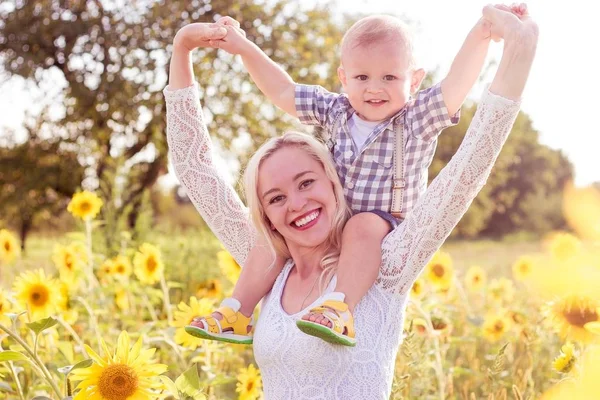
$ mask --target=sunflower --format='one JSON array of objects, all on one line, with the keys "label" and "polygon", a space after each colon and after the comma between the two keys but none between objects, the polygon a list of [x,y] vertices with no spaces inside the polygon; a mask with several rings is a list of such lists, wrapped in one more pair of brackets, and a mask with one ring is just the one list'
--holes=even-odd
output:
[{"label": "sunflower", "polygon": [[99,212],[103,204],[102,200],[94,193],[88,191],[84,191],[75,194],[68,205],[67,209],[73,216],[78,217],[84,220],[89,220],[95,218]]},{"label": "sunflower", "polygon": [[61,297],[58,303],[58,310],[62,316],[63,320],[72,325],[77,321],[78,317],[78,312],[73,308],[70,300],[71,296],[71,291],[78,286],[74,281],[65,280],[61,279],[59,282]]},{"label": "sunflower", "polygon": [[113,270],[113,263],[112,259],[106,259],[100,266],[98,270],[98,276],[105,279],[111,277]]},{"label": "sunflower", "polygon": [[115,295],[115,303],[120,310],[123,311],[128,311],[130,307],[129,298],[125,289],[121,288],[120,288],[116,290]]},{"label": "sunflower", "polygon": [[546,307],[545,312],[550,318],[551,323],[562,338],[585,343],[594,342],[597,338],[593,332],[586,328],[586,324],[600,321],[600,301],[586,296],[576,295],[571,295],[549,303]]},{"label": "sunflower", "polygon": [[487,279],[487,275],[484,269],[479,266],[471,266],[468,270],[465,276],[465,285],[467,289],[471,292],[477,292],[481,290],[485,286]]},{"label": "sunflower", "polygon": [[580,188],[576,188],[571,184],[567,184],[563,194],[563,209],[565,218],[571,228],[576,232],[578,236],[585,240],[600,241],[600,191],[597,187],[591,186]]},{"label": "sunflower", "polygon": [[7,263],[11,263],[13,261],[18,257],[20,253],[20,249],[17,242],[16,238],[9,231],[5,229],[0,229],[0,261]]},{"label": "sunflower", "polygon": [[551,254],[556,260],[561,261],[566,261],[578,254],[581,251],[582,247],[581,241],[575,236],[569,233],[563,233],[558,233],[554,236],[549,244]]},{"label": "sunflower", "polygon": [[518,281],[524,281],[528,279],[532,274],[534,266],[534,261],[532,257],[526,256],[522,256],[512,265],[513,277]]},{"label": "sunflower", "polygon": [[74,245],[66,246],[56,245],[53,254],[52,259],[61,276],[69,276],[71,277],[79,273],[83,268],[85,261],[80,258],[79,251]]},{"label": "sunflower", "polygon": [[241,271],[241,267],[236,261],[230,253],[225,250],[217,252],[218,263],[220,268],[222,272],[231,283],[235,284],[239,278]]},{"label": "sunflower", "polygon": [[410,294],[411,298],[415,299],[419,299],[423,297],[425,290],[424,280],[422,278],[418,278],[413,284],[411,288]]},{"label": "sunflower", "polygon": [[5,293],[1,288],[0,290],[0,323],[6,326],[10,326],[11,322],[10,318],[4,314],[12,312],[12,305],[9,301]]},{"label": "sunflower", "polygon": [[491,281],[488,287],[488,293],[490,297],[494,300],[498,302],[509,302],[513,299],[515,290],[513,282],[509,279],[505,278],[498,278]]},{"label": "sunflower", "polygon": [[156,247],[148,243],[145,243],[140,246],[139,251],[135,254],[133,262],[135,267],[134,272],[138,279],[143,283],[151,285],[159,281],[162,275],[164,267],[161,257],[160,250]]},{"label": "sunflower", "polygon": [[198,285],[196,296],[199,297],[207,297],[219,299],[223,296],[222,283],[217,279],[212,279],[203,282]]},{"label": "sunflower", "polygon": [[449,254],[438,250],[434,255],[426,267],[426,277],[437,289],[448,289],[450,286],[454,275],[454,271],[452,265],[452,260]]},{"label": "sunflower", "polygon": [[574,345],[568,341],[566,344],[561,347],[561,351],[559,355],[554,359],[553,364],[553,368],[558,372],[562,373],[566,373],[570,372],[574,365],[577,359],[574,354]]},{"label": "sunflower", "polygon": [[43,270],[39,269],[37,272],[27,271],[20,274],[16,279],[14,285],[17,300],[29,311],[30,319],[35,320],[46,318],[56,311],[62,300],[59,282],[46,276]]},{"label": "sunflower", "polygon": [[248,368],[242,368],[239,373],[237,377],[238,381],[236,385],[236,390],[239,394],[239,400],[254,400],[258,398],[261,393],[262,383],[259,370],[256,369],[253,364],[249,364]]},{"label": "sunflower", "polygon": [[204,298],[199,300],[191,295],[189,305],[184,302],[180,302],[174,314],[174,319],[172,326],[177,328],[174,339],[176,343],[193,350],[197,348],[202,342],[202,340],[190,335],[185,332],[185,327],[189,325],[195,317],[209,315],[212,313],[214,306],[214,301],[210,299]]},{"label": "sunflower", "polygon": [[124,280],[128,279],[132,272],[132,267],[131,263],[128,258],[122,255],[119,255],[112,259],[111,268],[111,275],[119,279]]},{"label": "sunflower", "polygon": [[483,325],[483,335],[487,340],[491,342],[495,342],[502,338],[510,329],[511,325],[512,325],[510,319],[503,313],[498,313],[500,314],[488,315],[485,319]]},{"label": "sunflower", "polygon": [[148,400],[158,398],[157,390],[164,388],[159,376],[167,370],[167,365],[155,363],[152,357],[157,349],[142,349],[142,336],[131,348],[129,335],[123,330],[119,336],[116,351],[111,355],[106,344],[102,339],[101,344],[105,354],[104,359],[85,344],[86,351],[94,362],[91,367],[73,370],[70,375],[71,379],[75,381],[81,381],[77,386],[78,391],[73,400]]}]

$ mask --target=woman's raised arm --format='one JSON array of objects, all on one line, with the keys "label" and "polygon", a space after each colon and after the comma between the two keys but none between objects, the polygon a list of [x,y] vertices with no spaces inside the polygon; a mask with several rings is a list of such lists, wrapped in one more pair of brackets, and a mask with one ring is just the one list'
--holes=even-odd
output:
[{"label": "woman's raised arm", "polygon": [[484,16],[492,22],[493,28],[505,41],[503,55],[497,72],[489,90],[484,94],[463,141],[456,154],[435,179],[401,226],[387,236],[382,245],[383,264],[376,284],[388,291],[403,294],[407,292],[432,256],[438,250],[467,210],[473,200],[485,183],[511,129],[519,110],[521,96],[534,58],[538,34],[537,26],[526,14],[520,18],[509,12],[488,6],[484,10]]},{"label": "woman's raised arm", "polygon": [[214,164],[213,159],[211,142],[200,105],[198,89],[194,82],[191,61],[191,51],[199,46],[212,47],[208,44],[214,39],[222,38],[220,28],[216,28],[211,24],[190,24],[179,31],[174,41],[173,55],[170,63],[169,86],[163,91],[167,107],[167,138],[170,158],[176,174],[180,182],[185,188],[190,199],[212,231],[241,266],[243,265],[255,239],[255,231],[249,219],[246,208],[233,188],[225,180]]}]

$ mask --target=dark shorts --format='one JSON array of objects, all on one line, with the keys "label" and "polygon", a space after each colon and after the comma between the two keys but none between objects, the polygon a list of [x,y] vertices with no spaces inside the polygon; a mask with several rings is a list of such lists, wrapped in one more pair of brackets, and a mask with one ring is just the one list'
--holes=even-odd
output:
[{"label": "dark shorts", "polygon": [[[391,214],[381,210],[373,210],[369,211],[362,211],[372,213],[377,215],[386,221],[390,224],[390,231],[395,229],[403,220],[395,217],[391,215]],[[361,213],[363,212],[356,212],[355,215]]]}]

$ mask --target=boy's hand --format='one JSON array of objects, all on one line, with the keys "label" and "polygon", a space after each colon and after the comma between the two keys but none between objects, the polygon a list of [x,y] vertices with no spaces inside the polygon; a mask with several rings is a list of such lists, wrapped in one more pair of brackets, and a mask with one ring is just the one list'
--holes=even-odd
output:
[{"label": "boy's hand", "polygon": [[218,47],[226,51],[231,54],[242,54],[247,48],[250,43],[246,38],[245,31],[240,28],[240,23],[236,20],[228,16],[218,19],[216,24],[224,26],[227,30],[227,34],[223,39],[215,41]]},{"label": "boy's hand", "polygon": [[214,48],[219,47],[215,44],[225,37],[228,33],[226,28],[221,25],[214,23],[193,23],[185,26],[178,31],[173,42],[174,46],[182,48],[190,52],[199,47],[210,47]]}]

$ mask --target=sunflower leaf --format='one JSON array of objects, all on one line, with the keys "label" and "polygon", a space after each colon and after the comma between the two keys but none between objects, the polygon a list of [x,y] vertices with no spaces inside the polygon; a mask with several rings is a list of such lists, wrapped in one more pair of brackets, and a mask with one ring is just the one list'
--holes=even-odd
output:
[{"label": "sunflower leaf", "polygon": [[61,374],[67,375],[73,371],[73,370],[82,368],[86,368],[90,367],[93,363],[93,359],[87,359],[72,365],[71,365],[63,367],[57,369]]},{"label": "sunflower leaf", "polygon": [[192,365],[192,366],[176,379],[175,384],[178,390],[183,393],[189,396],[193,397],[194,400],[201,400],[205,398],[205,397],[201,390],[201,383],[198,374],[196,364]]},{"label": "sunflower leaf", "polygon": [[159,378],[168,391],[173,395],[179,394],[179,391],[176,385],[169,377],[160,374]]},{"label": "sunflower leaf", "polygon": [[48,329],[56,325],[58,322],[57,320],[51,317],[50,317],[43,319],[29,323],[26,324],[36,335],[47,329]]},{"label": "sunflower leaf", "polygon": [[4,351],[0,351],[0,362],[5,361],[27,361],[28,359],[25,355],[19,352],[10,350],[6,350]]}]

